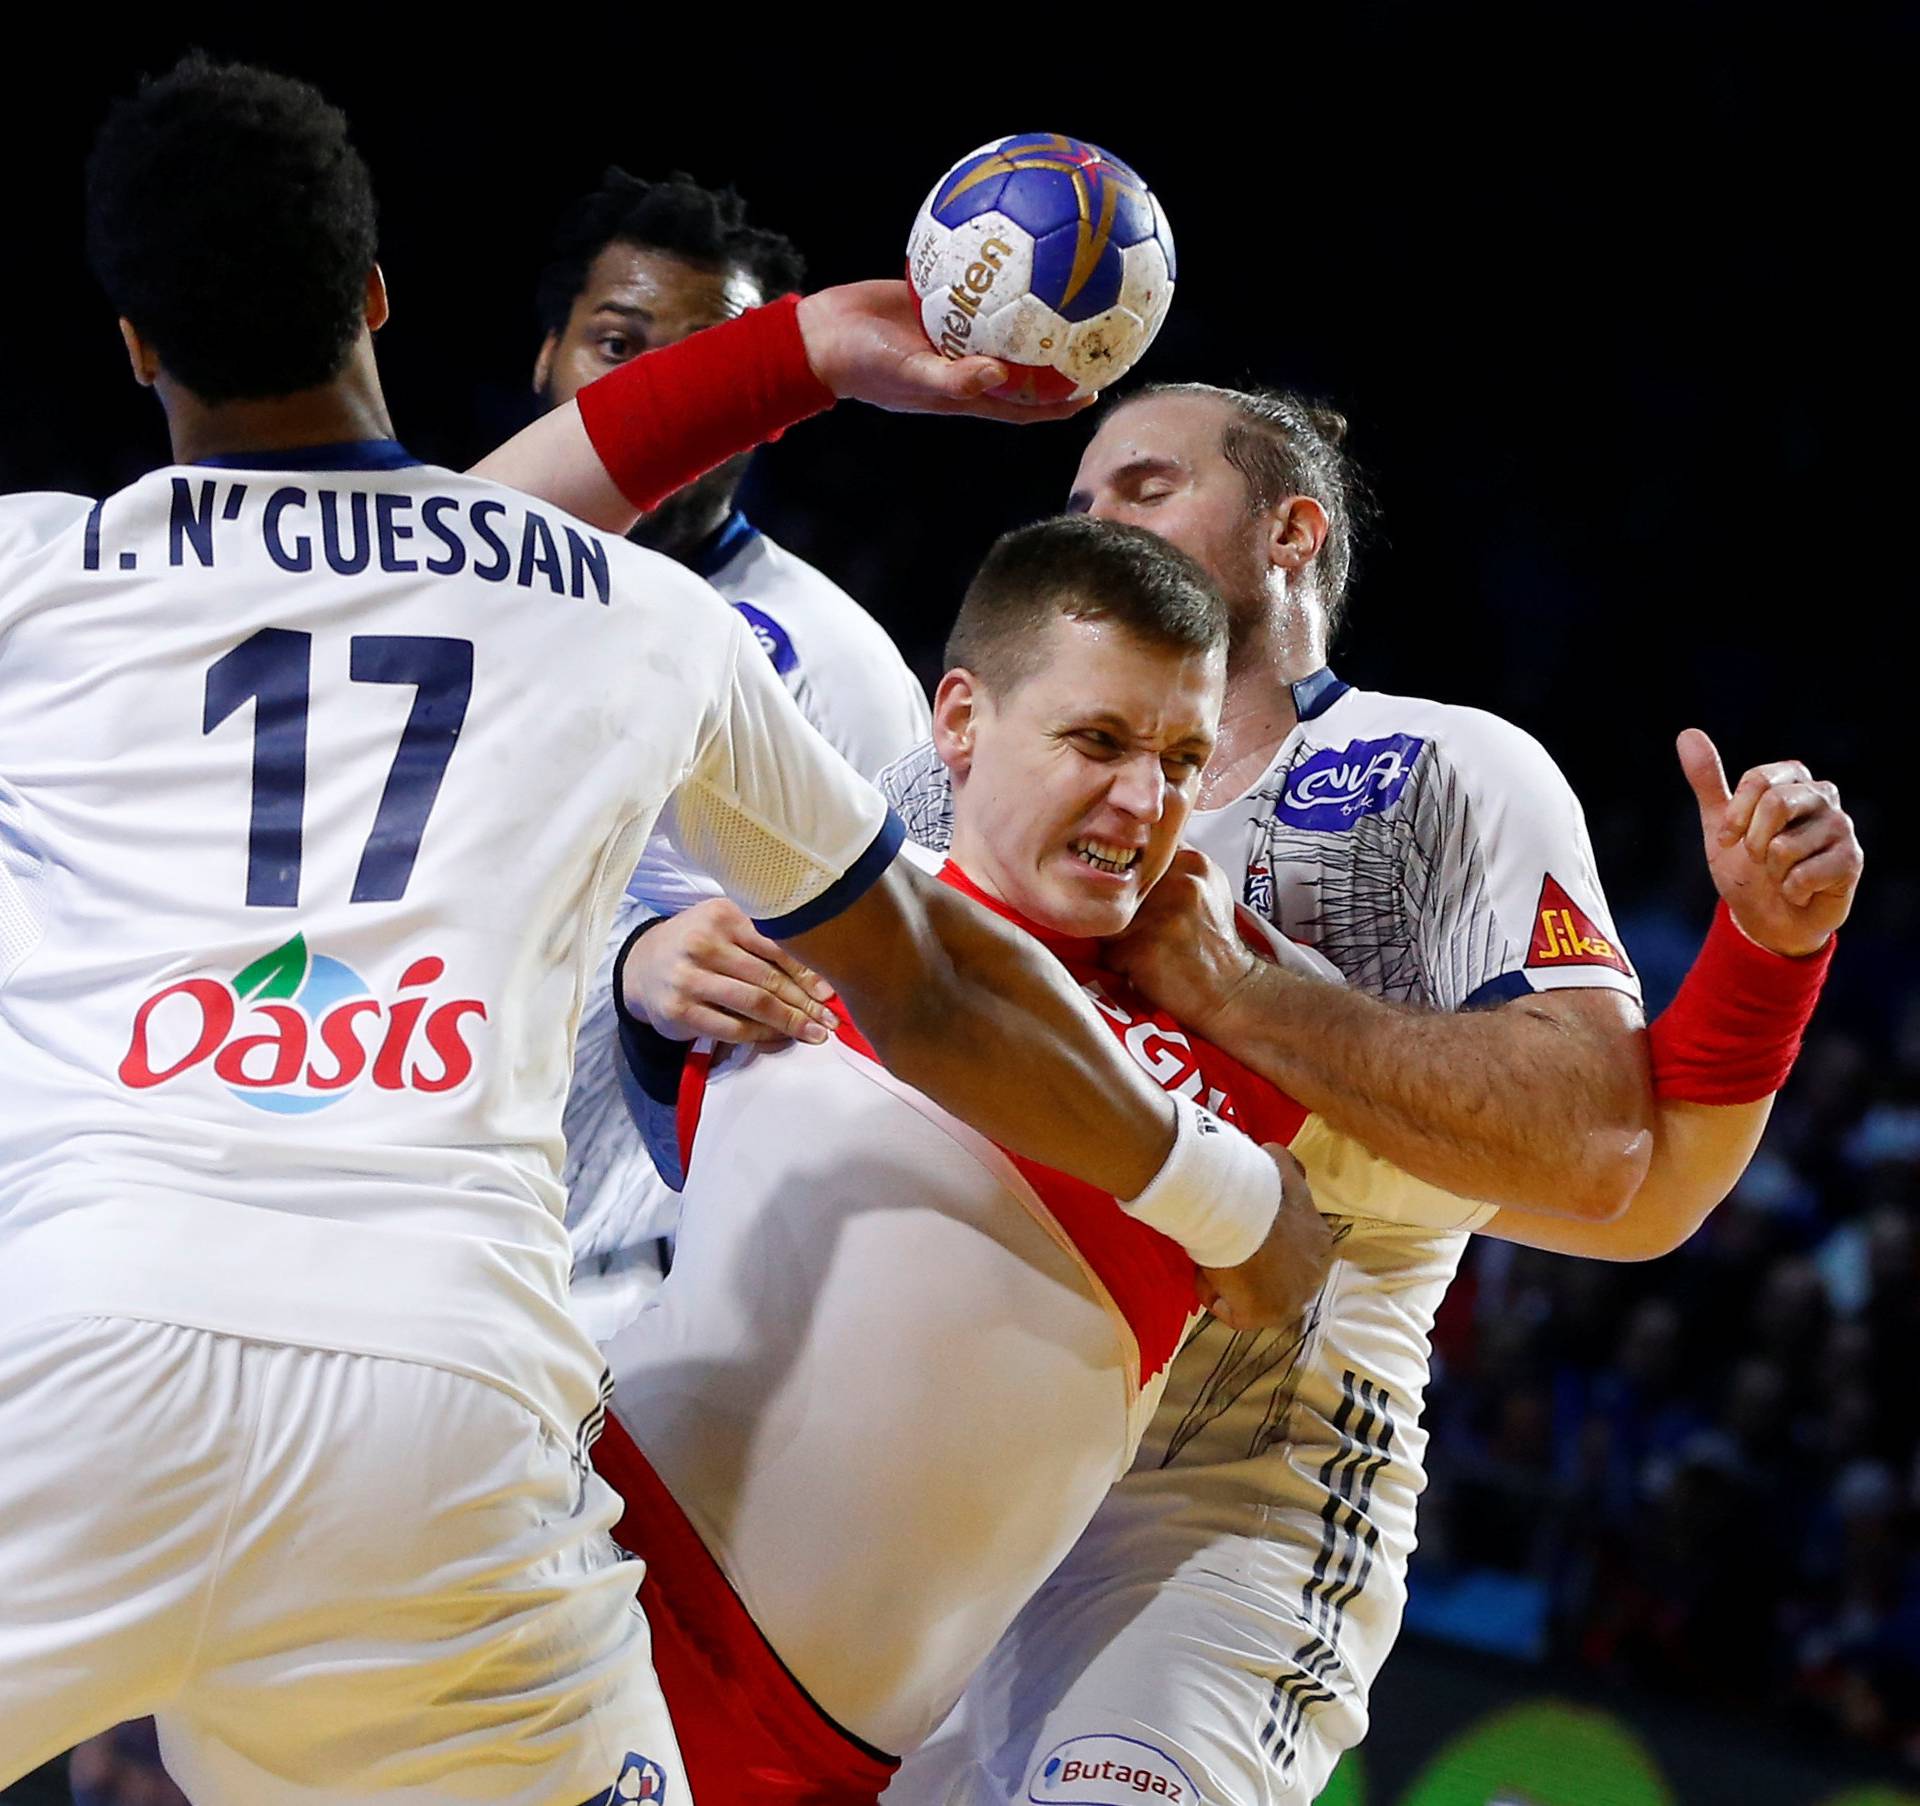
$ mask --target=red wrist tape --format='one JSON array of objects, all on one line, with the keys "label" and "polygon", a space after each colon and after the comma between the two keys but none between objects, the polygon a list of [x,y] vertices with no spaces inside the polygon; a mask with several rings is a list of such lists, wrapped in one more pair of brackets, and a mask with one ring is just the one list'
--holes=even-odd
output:
[{"label": "red wrist tape", "polygon": [[1831,962],[1835,938],[1814,954],[1794,959],[1760,948],[1740,931],[1722,900],[1700,952],[1671,1004],[1651,1024],[1649,1034],[1656,1096],[1722,1106],[1754,1103],[1777,1092],[1789,1076]]},{"label": "red wrist tape", "polygon": [[780,436],[784,429],[831,406],[836,396],[818,380],[808,361],[797,318],[798,296],[789,296],[634,359],[582,389],[576,398],[583,426],[616,488],[643,513],[730,457]]}]

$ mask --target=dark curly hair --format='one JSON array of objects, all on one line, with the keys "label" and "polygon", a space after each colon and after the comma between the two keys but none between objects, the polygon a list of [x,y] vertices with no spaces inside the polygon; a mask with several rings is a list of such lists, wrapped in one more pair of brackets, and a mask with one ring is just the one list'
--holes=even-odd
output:
[{"label": "dark curly hair", "polygon": [[574,201],[562,215],[537,287],[537,303],[544,330],[562,333],[594,259],[611,243],[622,243],[667,253],[712,270],[739,269],[754,281],[766,301],[799,290],[805,278],[805,261],[793,243],[779,233],[747,223],[745,202],[733,188],[707,189],[682,171],[652,183],[610,166],[596,189]]},{"label": "dark curly hair", "polygon": [[367,167],[349,139],[346,117],[306,83],[246,65],[217,63],[196,51],[113,106],[94,146],[87,170],[87,244],[90,263],[114,307],[151,344],[169,374],[206,402],[274,397],[317,386],[338,374],[364,323],[365,282],[376,253],[376,208]]}]

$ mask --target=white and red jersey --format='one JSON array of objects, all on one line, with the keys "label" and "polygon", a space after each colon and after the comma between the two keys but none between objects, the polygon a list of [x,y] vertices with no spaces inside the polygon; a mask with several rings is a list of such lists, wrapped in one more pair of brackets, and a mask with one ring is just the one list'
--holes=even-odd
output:
[{"label": "white and red jersey", "polygon": [[567,1315],[559,1117],[589,964],[643,841],[670,796],[696,852],[749,911],[784,933],[831,915],[885,867],[895,834],[881,800],[802,720],[742,621],[693,575],[500,485],[420,464],[386,440],[158,470],[104,501],[36,494],[0,501],[0,1316],[117,1315],[430,1362],[500,1385],[570,1432],[594,1408],[600,1362]]},{"label": "white and red jersey", "polygon": [[[675,839],[670,810],[649,840],[615,916],[581,1020],[575,1072],[565,1111],[567,1219],[576,1254],[575,1310],[588,1330],[603,1335],[625,1320],[658,1281],[660,1269],[650,1250],[656,1238],[670,1238],[678,1219],[678,1199],[660,1181],[629,1117],[622,1087],[612,993],[612,960],[635,926],[721,892],[709,874],[690,864]],[[841,586],[735,512],[689,562],[740,614],[804,716],[859,773],[870,777],[929,735],[931,718],[924,690],[882,627]]]},{"label": "white and red jersey", "polygon": [[[927,1735],[1028,1596],[1064,1554],[1133,1455],[1195,1306],[1195,1268],[1183,1250],[1089,1185],[1004,1151],[886,1072],[851,1023],[831,1045],[735,1050],[714,1066],[641,1028],[628,1041],[657,1115],[662,1170],[683,1179],[687,1205],[671,1278],[609,1346],[616,1418],[692,1521],[787,1669],[837,1723],[880,1750],[904,1752]],[[1259,1139],[1302,1146],[1323,1209],[1363,1209],[1392,1174],[1221,1051],[1188,1035],[1100,964],[1099,945],[1037,931],[947,865],[941,877],[1035,934],[1067,965],[1113,1032],[1148,1074]]]},{"label": "white and red jersey", "polygon": [[[1228,1666],[1259,1685],[1261,1708],[1219,1749],[1219,1773],[1260,1772],[1288,1784],[1310,1720],[1323,1748],[1338,1751],[1365,1733],[1367,1691],[1399,1628],[1424,1468],[1423,1408],[1434,1314],[1485,1207],[1466,1206],[1382,1165],[1362,1209],[1334,1199],[1321,1184],[1328,1166],[1372,1160],[1355,1147],[1315,1150],[1316,1118],[1294,1142],[1324,1207],[1341,1220],[1338,1257],[1305,1332],[1234,1334],[1207,1318],[1182,1347],[1131,1472],[1054,1579],[1053,1589],[1120,1587],[1129,1560],[1157,1562],[1203,1593],[1222,1572],[1243,1577],[1224,1609],[1242,1618],[1252,1641],[1229,1659],[1196,1628],[1177,1650],[1143,1636],[1114,1666],[1139,1674],[1142,1696],[1168,1696],[1157,1680],[1175,1660]],[[1526,733],[1481,710],[1354,689],[1325,671],[1294,687],[1299,720],[1256,783],[1227,806],[1193,814],[1185,838],[1227,870],[1245,904],[1373,995],[1436,1010],[1493,1007],[1540,990],[1589,986],[1640,994],[1602,895],[1580,806],[1548,754]],[[1021,1724],[1072,1711],[1079,1696],[1031,1671],[1072,1655],[1043,1656],[1045,1600],[996,1653],[955,1725],[1019,1784]],[[943,847],[952,812],[942,770],[924,748],[881,777],[915,841]],[[1193,1696],[1239,1697],[1195,1669]],[[1200,1726],[1166,1724],[1167,1734],[1206,1742]],[[1224,1540],[1202,1548],[1201,1522],[1221,1528]],[[1155,1513],[1165,1516],[1165,1549],[1154,1544]]]}]

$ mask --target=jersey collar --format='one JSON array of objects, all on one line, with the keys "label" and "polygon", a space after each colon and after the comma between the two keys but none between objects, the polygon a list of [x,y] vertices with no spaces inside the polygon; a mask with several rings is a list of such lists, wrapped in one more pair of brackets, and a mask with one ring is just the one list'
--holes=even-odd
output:
[{"label": "jersey collar", "polygon": [[195,461],[195,467],[277,470],[305,472],[402,469],[417,466],[422,462],[393,439],[370,439],[206,457]]},{"label": "jersey collar", "polygon": [[1331,668],[1324,667],[1290,686],[1294,705],[1298,719],[1304,722],[1321,715],[1351,689],[1351,685],[1338,678]]},{"label": "jersey collar", "polygon": [[739,509],[735,508],[709,537],[686,558],[685,562],[698,576],[710,579],[752,542],[760,537],[760,532]]},{"label": "jersey collar", "polygon": [[939,872],[940,880],[967,895],[994,913],[1016,925],[1049,949],[1064,963],[1071,965],[1098,965],[1102,943],[1096,938],[1071,936],[1038,925],[1003,901],[989,894],[972,880],[950,857]]}]

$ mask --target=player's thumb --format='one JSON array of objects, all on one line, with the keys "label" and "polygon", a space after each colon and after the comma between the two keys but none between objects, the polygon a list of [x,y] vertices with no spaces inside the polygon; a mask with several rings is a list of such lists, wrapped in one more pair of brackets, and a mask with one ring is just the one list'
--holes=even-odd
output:
[{"label": "player's thumb", "polygon": [[1696,728],[1688,728],[1677,737],[1676,748],[1684,774],[1699,806],[1704,827],[1710,831],[1718,827],[1722,813],[1732,798],[1719,753],[1708,734]]},{"label": "player's thumb", "polygon": [[975,356],[952,360],[941,359],[945,368],[944,389],[956,399],[969,399],[985,395],[1005,384],[1011,377],[1006,365],[995,359]]}]

